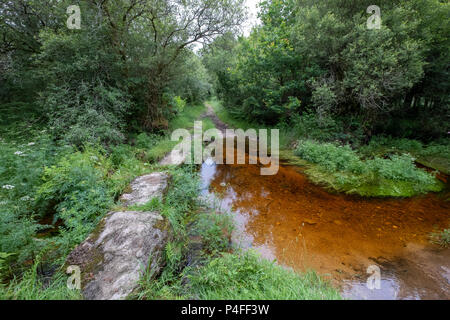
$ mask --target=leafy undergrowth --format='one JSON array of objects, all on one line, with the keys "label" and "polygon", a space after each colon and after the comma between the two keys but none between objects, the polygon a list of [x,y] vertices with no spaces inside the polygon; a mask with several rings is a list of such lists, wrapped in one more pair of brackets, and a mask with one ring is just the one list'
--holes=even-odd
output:
[{"label": "leafy undergrowth", "polygon": [[394,154],[386,158],[375,157],[367,159],[363,159],[353,150],[348,146],[340,146],[329,143],[319,143],[308,140],[300,140],[295,152],[297,156],[313,164],[307,166],[306,173],[314,183],[325,185],[337,191],[374,197],[408,197],[418,194],[429,192],[440,192],[444,185],[431,174],[414,166],[414,158],[407,154]]},{"label": "leafy undergrowth", "polygon": [[[135,153],[129,153],[123,146],[113,147],[108,151],[98,146],[86,146],[80,151],[76,151],[70,147],[58,146],[42,137],[34,139],[34,143],[17,145],[10,143],[0,144],[2,163],[0,170],[0,202],[0,252],[7,254],[4,266],[0,271],[0,278],[10,281],[8,285],[0,289],[0,297],[14,299],[66,298],[65,283],[59,282],[59,278],[67,278],[62,272],[61,267],[67,254],[86,237],[96,226],[99,221],[112,207],[115,199],[134,177],[154,170],[153,166],[147,165],[135,157]],[[45,286],[41,277],[50,270],[55,273]],[[38,274],[30,271],[30,267],[39,270]],[[47,232],[56,229],[54,233]],[[57,221],[59,226],[55,228]]]},{"label": "leafy undergrowth", "polygon": [[8,285],[0,285],[0,299],[17,300],[78,300],[82,298],[80,292],[76,290],[69,289],[67,285],[67,276],[60,269],[49,279],[44,279],[38,270],[40,265],[40,256],[38,256],[34,264],[20,277],[14,277]]},{"label": "leafy undergrowth", "polygon": [[[59,278],[68,278],[62,272],[61,267],[67,254],[93,230],[104,215],[115,206],[115,201],[135,177],[161,169],[156,162],[171,149],[174,144],[167,135],[160,135],[143,133],[137,136],[133,145],[121,144],[115,146],[103,147],[98,144],[87,144],[79,149],[55,140],[45,129],[37,125],[36,120],[30,116],[30,123],[4,123],[0,128],[1,135],[0,144],[0,283],[5,283],[0,289],[0,298],[14,299],[41,298],[66,298],[65,283],[59,282]],[[203,105],[193,107],[192,115],[188,105],[172,126],[186,125],[188,129],[193,126],[193,122],[205,110]],[[169,207],[164,213],[175,226],[177,222],[172,216],[171,211]],[[42,279],[43,273],[53,273],[53,277],[44,283]],[[185,190],[180,189],[179,193],[184,194]],[[30,272],[34,268],[40,272]]]}]

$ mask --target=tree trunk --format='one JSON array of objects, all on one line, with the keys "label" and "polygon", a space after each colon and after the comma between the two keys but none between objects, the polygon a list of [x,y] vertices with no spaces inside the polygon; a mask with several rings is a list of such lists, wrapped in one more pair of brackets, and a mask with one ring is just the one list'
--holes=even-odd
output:
[{"label": "tree trunk", "polygon": [[164,130],[168,128],[168,122],[163,113],[164,104],[163,97],[163,91],[165,84],[165,82],[162,76],[162,69],[160,66],[156,69],[159,70],[154,74],[149,74],[148,85],[148,89],[146,101],[147,109],[145,114],[142,119],[143,127],[146,130],[153,131],[151,130],[159,129]]}]

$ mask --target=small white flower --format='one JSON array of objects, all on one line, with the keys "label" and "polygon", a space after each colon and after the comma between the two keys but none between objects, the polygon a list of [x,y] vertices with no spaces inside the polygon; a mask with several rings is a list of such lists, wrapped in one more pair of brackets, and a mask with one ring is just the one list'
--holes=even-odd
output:
[{"label": "small white flower", "polygon": [[28,146],[32,146],[35,145],[35,142],[32,142],[28,143]]},{"label": "small white flower", "polygon": [[13,154],[21,156],[23,153],[24,152],[18,151],[17,151]]},{"label": "small white flower", "polygon": [[1,200],[0,205],[6,205],[7,203],[7,201],[2,201]]},{"label": "small white flower", "polygon": [[20,200],[23,201],[28,201],[32,199],[28,196],[23,196],[25,197],[21,197]]},{"label": "small white flower", "polygon": [[2,188],[5,189],[10,190],[15,188],[15,186],[11,185],[3,185]]}]

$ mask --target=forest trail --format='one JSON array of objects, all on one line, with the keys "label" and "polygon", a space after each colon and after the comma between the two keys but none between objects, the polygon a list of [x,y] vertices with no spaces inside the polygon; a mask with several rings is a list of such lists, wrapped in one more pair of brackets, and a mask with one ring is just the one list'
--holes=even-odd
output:
[{"label": "forest trail", "polygon": [[205,105],[207,109],[207,110],[202,116],[202,118],[209,118],[214,124],[217,129],[218,129],[223,133],[221,134],[225,134],[225,130],[229,128],[228,127],[225,123],[220,120],[214,111],[211,105],[206,102],[205,101]]}]

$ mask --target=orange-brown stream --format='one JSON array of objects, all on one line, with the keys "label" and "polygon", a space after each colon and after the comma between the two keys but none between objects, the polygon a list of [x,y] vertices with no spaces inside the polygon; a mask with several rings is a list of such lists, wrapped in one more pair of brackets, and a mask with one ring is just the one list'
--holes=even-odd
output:
[{"label": "orange-brown stream", "polygon": [[[205,195],[216,198],[222,208],[232,212],[236,226],[232,242],[244,248],[252,247],[268,259],[276,259],[279,264],[301,271],[313,269],[339,287],[344,297],[360,299],[450,299],[450,251],[429,243],[429,232],[448,228],[450,220],[450,202],[445,202],[442,194],[433,194],[407,199],[369,199],[339,194],[331,194],[324,189],[309,182],[297,167],[282,165],[275,176],[260,176],[260,165],[210,165],[203,163],[201,171]],[[378,265],[381,270],[381,289],[368,289],[366,282],[370,275],[366,272],[369,265]]]}]

